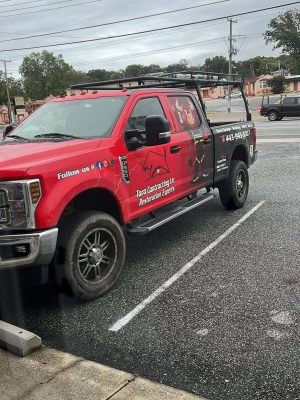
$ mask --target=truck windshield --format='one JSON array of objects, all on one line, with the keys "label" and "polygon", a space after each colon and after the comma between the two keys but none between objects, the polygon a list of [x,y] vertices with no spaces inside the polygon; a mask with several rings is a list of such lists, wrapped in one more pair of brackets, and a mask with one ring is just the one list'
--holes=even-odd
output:
[{"label": "truck windshield", "polygon": [[33,139],[37,137],[51,137],[51,135],[62,136],[73,138],[87,138],[106,137],[110,136],[121,110],[128,97],[101,97],[103,98],[55,102],[51,102],[46,104],[35,112],[18,127],[14,130],[14,134],[26,139]]}]

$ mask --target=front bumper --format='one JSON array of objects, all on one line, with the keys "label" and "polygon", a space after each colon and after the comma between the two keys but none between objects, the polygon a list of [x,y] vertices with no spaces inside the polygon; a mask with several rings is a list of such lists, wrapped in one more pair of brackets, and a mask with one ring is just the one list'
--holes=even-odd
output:
[{"label": "front bumper", "polygon": [[41,266],[50,264],[55,252],[58,233],[58,228],[53,228],[48,230],[40,232],[35,232],[26,234],[4,235],[0,235],[0,270],[31,266]]}]

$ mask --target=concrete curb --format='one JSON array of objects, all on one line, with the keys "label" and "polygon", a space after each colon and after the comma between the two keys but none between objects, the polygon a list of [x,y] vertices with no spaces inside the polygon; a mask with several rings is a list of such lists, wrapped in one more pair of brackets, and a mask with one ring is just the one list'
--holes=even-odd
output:
[{"label": "concrete curb", "polygon": [[1,370],[0,379],[0,386],[1,400],[118,400],[205,400],[205,398],[142,378],[132,374],[80,358],[67,353],[44,346],[42,348],[25,358],[21,358],[0,349],[0,365],[5,367]]},{"label": "concrete curb", "polygon": [[0,347],[5,349],[20,357],[24,357],[30,354],[36,350],[42,347],[42,342],[40,337],[30,332],[2,321],[0,321]]}]

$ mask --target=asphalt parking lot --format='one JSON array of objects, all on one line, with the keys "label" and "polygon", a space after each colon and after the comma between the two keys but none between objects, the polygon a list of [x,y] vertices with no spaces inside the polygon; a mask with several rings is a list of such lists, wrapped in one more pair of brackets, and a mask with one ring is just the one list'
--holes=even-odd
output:
[{"label": "asphalt parking lot", "polygon": [[[201,395],[211,400],[265,400],[300,400],[300,361],[299,310],[300,291],[299,250],[300,190],[299,180],[300,164],[300,119],[271,123],[266,120],[257,122],[259,145],[259,159],[250,170],[251,188],[245,209],[234,212],[225,211],[217,198],[203,207],[177,219],[144,237],[128,237],[128,251],[126,264],[118,284],[107,296],[90,303],[84,303],[64,294],[59,294],[49,285],[29,289],[22,287],[14,274],[4,276],[1,281],[0,305],[1,319],[37,333],[47,345]],[[162,285],[175,275],[174,281],[166,287]],[[177,271],[186,272],[179,277]],[[118,325],[125,318],[126,324]],[[192,265],[188,263],[198,256]]]}]

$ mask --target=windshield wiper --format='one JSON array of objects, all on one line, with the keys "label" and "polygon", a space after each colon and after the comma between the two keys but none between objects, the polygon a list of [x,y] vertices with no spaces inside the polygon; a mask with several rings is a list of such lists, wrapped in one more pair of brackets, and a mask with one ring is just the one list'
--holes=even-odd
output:
[{"label": "windshield wiper", "polygon": [[19,140],[24,141],[29,141],[30,139],[22,137],[18,135],[9,135],[7,136],[3,139],[7,139],[10,138]]},{"label": "windshield wiper", "polygon": [[35,135],[34,138],[48,138],[46,137],[53,138],[67,138],[80,139],[84,139],[84,138],[73,135],[65,134],[61,133],[57,133],[53,132],[55,133],[48,133]]}]

